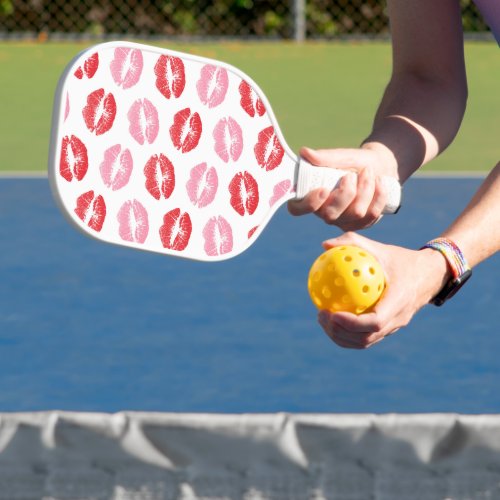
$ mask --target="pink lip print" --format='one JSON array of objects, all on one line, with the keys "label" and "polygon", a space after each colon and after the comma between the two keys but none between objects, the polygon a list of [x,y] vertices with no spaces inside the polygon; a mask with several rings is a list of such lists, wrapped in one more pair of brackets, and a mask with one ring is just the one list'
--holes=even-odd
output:
[{"label": "pink lip print", "polygon": [[287,179],[280,182],[274,186],[273,190],[273,194],[269,201],[269,205],[272,206],[287,193],[288,193],[291,187],[291,181]]},{"label": "pink lip print", "polygon": [[119,236],[125,241],[143,244],[146,239],[149,231],[148,215],[146,210],[140,202],[134,199],[125,202],[118,211],[117,218],[119,225]]},{"label": "pink lip print", "polygon": [[191,112],[190,108],[185,108],[174,115],[174,120],[172,125],[170,128],[170,134],[173,145],[183,153],[187,153],[193,149],[198,145],[202,131],[202,123],[199,114],[196,112]]},{"label": "pink lip print", "polygon": [[84,61],[83,65],[78,67],[74,74],[76,78],[81,79],[85,76],[86,78],[91,79],[95,74],[98,68],[99,64],[99,58],[97,52],[90,56]]},{"label": "pink lip print", "polygon": [[188,195],[192,203],[200,208],[202,208],[208,205],[214,200],[218,186],[218,178],[216,169],[213,167],[208,168],[206,163],[202,163],[190,169],[190,177],[186,185]]},{"label": "pink lip print", "polygon": [[213,135],[215,142],[215,151],[220,158],[226,163],[230,160],[236,162],[239,158],[243,150],[243,137],[242,130],[238,123],[231,117],[227,117],[220,120],[214,128]]},{"label": "pink lip print", "polygon": [[156,86],[163,96],[169,99],[172,97],[179,98],[183,91],[186,83],[184,65],[181,59],[175,56],[161,55],[157,61],[154,70],[156,77]]},{"label": "pink lip print", "polygon": [[120,189],[128,183],[133,167],[133,159],[129,149],[122,149],[122,145],[118,144],[107,149],[104,153],[104,158],[100,166],[101,177],[105,185],[115,191]]},{"label": "pink lip print", "polygon": [[97,232],[101,231],[106,215],[106,206],[103,198],[101,195],[95,196],[94,191],[91,190],[78,197],[75,212],[78,217],[89,227]]},{"label": "pink lip print", "polygon": [[62,140],[61,154],[59,167],[61,176],[69,182],[70,182],[74,179],[81,181],[87,173],[88,167],[88,158],[87,149],[83,142],[76,136],[72,135],[73,136],[65,136]]},{"label": "pink lip print", "polygon": [[147,190],[156,200],[160,200],[161,197],[168,199],[171,195],[175,186],[175,170],[173,164],[164,154],[152,155],[145,165],[144,172],[146,179],[145,185]]},{"label": "pink lip print", "polygon": [[182,212],[178,207],[165,214],[163,220],[164,224],[160,228],[160,238],[164,247],[165,248],[180,251],[184,250],[188,244],[192,231],[192,225],[190,215],[186,212]]},{"label": "pink lip print", "polygon": [[112,127],[117,111],[115,98],[112,93],[105,93],[104,89],[101,88],[88,95],[87,100],[87,104],[83,109],[82,113],[86,125],[89,130],[97,135],[101,135],[108,131]]},{"label": "pink lip print", "polygon": [[260,98],[253,89],[247,82],[243,80],[239,86],[240,97],[241,95],[240,103],[242,107],[249,116],[253,117],[257,114],[262,117],[266,112],[264,104]]},{"label": "pink lip print", "polygon": [[239,215],[243,216],[246,214],[252,215],[255,211],[259,202],[259,194],[257,181],[255,179],[249,172],[240,172],[234,176],[229,185],[229,191],[231,195],[230,204]]},{"label": "pink lip print", "polygon": [[200,78],[196,85],[199,98],[200,98],[201,102],[211,108],[218,106],[223,102],[227,92],[229,84],[229,81],[227,71],[223,68],[208,64],[203,67],[201,71]]},{"label": "pink lip print", "polygon": [[132,137],[142,146],[145,142],[152,144],[155,140],[159,131],[159,123],[158,112],[156,108],[147,98],[136,100],[132,105],[127,115],[130,124],[129,127],[129,131]]},{"label": "pink lip print", "polygon": [[110,64],[110,68],[112,76],[116,84],[124,89],[127,89],[133,86],[139,81],[143,67],[143,58],[142,53],[140,50],[121,47],[123,48],[116,48],[114,52],[114,58]]},{"label": "pink lip print", "polygon": [[69,95],[67,92],[66,94],[65,108],[64,117],[64,121],[66,120],[69,114],[70,110],[70,104]]},{"label": "pink lip print", "polygon": [[259,165],[267,171],[270,171],[276,168],[281,162],[284,155],[284,150],[276,134],[273,126],[269,126],[261,131],[258,135],[258,141],[254,148],[255,156]]},{"label": "pink lip print", "polygon": [[204,248],[205,252],[208,256],[216,256],[225,254],[231,252],[233,247],[233,240],[232,229],[229,223],[221,216],[210,218],[203,230],[203,236],[205,240]]}]

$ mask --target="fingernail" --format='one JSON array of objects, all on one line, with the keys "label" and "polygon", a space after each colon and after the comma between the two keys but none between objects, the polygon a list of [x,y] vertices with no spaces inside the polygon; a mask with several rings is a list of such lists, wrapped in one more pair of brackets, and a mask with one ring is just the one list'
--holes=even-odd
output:
[{"label": "fingernail", "polygon": [[324,188],[322,188],[318,194],[320,200],[326,200],[330,193],[330,192],[328,189]]}]

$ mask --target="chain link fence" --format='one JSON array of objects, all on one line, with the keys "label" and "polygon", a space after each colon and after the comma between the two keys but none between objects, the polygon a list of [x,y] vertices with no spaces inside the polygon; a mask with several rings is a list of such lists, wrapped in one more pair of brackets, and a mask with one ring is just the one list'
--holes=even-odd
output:
[{"label": "chain link fence", "polygon": [[[204,37],[272,38],[289,39],[319,38],[330,39],[349,35],[368,36],[385,36],[388,32],[388,22],[385,12],[385,2],[381,0],[206,0],[199,1],[189,0],[160,1],[146,0],[0,0],[0,37],[59,38],[64,37],[109,38],[120,35],[150,38],[187,37],[191,38]],[[470,33],[486,33],[487,28],[471,0],[462,0],[463,22],[466,31]]]}]

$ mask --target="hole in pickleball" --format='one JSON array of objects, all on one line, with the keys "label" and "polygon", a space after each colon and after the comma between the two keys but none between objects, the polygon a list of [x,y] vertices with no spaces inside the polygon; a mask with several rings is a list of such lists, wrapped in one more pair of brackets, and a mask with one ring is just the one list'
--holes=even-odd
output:
[{"label": "hole in pickleball", "polygon": [[370,274],[374,275],[375,273],[375,269],[372,267],[370,267],[369,270]]},{"label": "hole in pickleball", "polygon": [[360,275],[360,271],[358,269],[354,269],[352,272],[352,275],[355,277],[359,277]]},{"label": "hole in pickleball", "polygon": [[338,277],[334,280],[334,284],[339,287],[342,287],[344,284],[344,279],[342,277]]},{"label": "hole in pickleball", "polygon": [[350,297],[347,295],[343,295],[342,300],[343,303],[345,304],[349,304],[351,301]]},{"label": "hole in pickleball", "polygon": [[363,252],[359,252],[359,255],[362,257],[366,257],[367,255],[367,254]]},{"label": "hole in pickleball", "polygon": [[361,306],[358,306],[356,309],[356,314],[360,314],[364,312],[366,308]]},{"label": "hole in pickleball", "polygon": [[377,288],[378,291],[381,291],[382,287],[382,286],[380,283]]},{"label": "hole in pickleball", "polygon": [[313,280],[316,282],[320,281],[321,277],[321,273],[322,274],[320,271],[316,271],[313,276]]},{"label": "hole in pickleball", "polygon": [[369,286],[365,285],[362,289],[363,293],[368,293],[369,291]]},{"label": "hole in pickleball", "polygon": [[322,289],[322,294],[325,298],[329,299],[330,298],[332,294],[330,289],[329,287],[325,285]]},{"label": "hole in pickleball", "polygon": [[344,257],[344,261],[348,262],[352,261],[352,257],[348,255]]}]

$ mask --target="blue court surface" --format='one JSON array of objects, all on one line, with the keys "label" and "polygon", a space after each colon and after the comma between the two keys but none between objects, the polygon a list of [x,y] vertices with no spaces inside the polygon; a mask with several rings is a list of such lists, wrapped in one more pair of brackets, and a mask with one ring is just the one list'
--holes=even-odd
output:
[{"label": "blue court surface", "polygon": [[[428,412],[500,413],[500,331],[499,327],[500,259],[499,254],[476,268],[470,282],[455,299],[439,309],[428,305],[409,326],[368,351],[343,350],[331,342],[316,323],[316,311],[309,299],[305,283],[310,265],[321,251],[320,241],[340,233],[313,216],[292,218],[283,206],[254,246],[235,259],[219,263],[205,264],[111,246],[86,238],[68,225],[54,204],[47,179],[0,179],[0,411],[64,410],[113,412],[124,410],[203,412]],[[417,178],[406,183],[402,209],[363,234],[382,241],[416,248],[437,235],[457,215],[482,180],[475,178]]]}]

